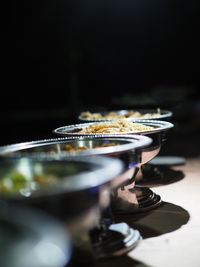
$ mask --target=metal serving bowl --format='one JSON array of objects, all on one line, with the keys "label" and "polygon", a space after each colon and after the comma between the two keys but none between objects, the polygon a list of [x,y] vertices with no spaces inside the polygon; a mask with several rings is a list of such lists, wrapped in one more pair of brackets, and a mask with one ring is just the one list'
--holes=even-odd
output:
[{"label": "metal serving bowl", "polygon": [[[150,137],[139,135],[97,135],[95,136],[76,136],[43,140],[34,141],[21,143],[0,147],[0,155],[13,154],[19,153],[23,155],[34,153],[44,153],[55,154],[57,155],[67,153],[65,154],[70,155],[76,157],[85,157],[99,155],[107,156],[111,156],[122,160],[125,166],[125,171],[116,177],[114,176],[110,183],[112,189],[115,190],[124,184],[130,183],[130,180],[133,178],[136,167],[140,166],[143,162],[147,160],[147,157],[152,158],[151,146],[152,140]],[[71,148],[70,152],[66,149],[70,147]]]},{"label": "metal serving bowl", "polygon": [[[152,130],[139,131],[129,132],[124,132],[123,134],[134,136],[138,134],[140,135],[144,135],[151,138],[154,141],[148,146],[140,149],[142,150],[140,166],[146,163],[155,157],[159,152],[162,144],[165,139],[165,133],[174,126],[172,123],[166,121],[152,120],[138,120],[137,123],[141,123],[145,125],[154,127],[154,129]],[[85,133],[79,133],[79,131],[95,123],[96,122],[89,122],[91,123],[86,123],[71,125],[60,127],[52,131],[56,134],[68,137],[77,136],[79,137],[84,136],[89,136],[97,138],[98,136],[105,137],[111,135],[107,133],[96,134],[98,133],[83,134]],[[115,132],[115,136],[119,135],[119,137],[122,133]],[[1,149],[0,152],[1,154]]]},{"label": "metal serving bowl", "polygon": [[[121,119],[132,120],[150,120],[165,119],[170,117],[174,114],[171,111],[167,110],[162,110],[161,108],[160,113],[160,115],[149,116],[147,115],[144,117],[129,117],[123,118]],[[111,119],[104,118],[98,119],[94,119],[85,117],[80,114],[78,118],[80,121],[89,122],[95,122],[106,121],[110,121],[114,119]],[[103,116],[108,114],[109,112],[113,112],[117,115],[121,115],[126,116],[130,110],[126,110],[125,109],[121,110],[113,110],[109,111],[99,112],[98,113]],[[139,112],[143,115],[148,114],[153,114],[157,113],[157,110],[155,109],[137,109],[133,111],[135,111]],[[93,114],[92,112],[91,114]]]},{"label": "metal serving bowl", "polygon": [[[98,135],[96,136],[76,136],[27,142],[0,147],[0,155],[8,155],[12,154],[29,155],[33,153],[46,153],[58,156],[56,157],[67,155],[73,157],[83,158],[88,157],[105,156],[119,159],[123,162],[125,167],[123,172],[116,176],[115,177],[116,171],[113,169],[112,173],[114,178],[110,181],[109,185],[112,190],[111,195],[111,202],[115,202],[117,198],[117,191],[119,187],[128,183],[133,177],[137,164],[140,164],[142,149],[150,145],[152,141],[152,139],[148,137],[140,135]],[[106,219],[106,231],[98,230],[96,229],[92,231],[91,236],[92,242],[98,252],[96,255],[101,258],[102,257],[114,256],[126,253],[126,252],[135,247],[140,239],[140,234],[138,231],[131,228],[126,223],[114,224],[112,222],[112,216],[110,208],[102,210],[101,226]],[[69,152],[66,150],[66,146],[74,149]],[[105,194],[102,199],[105,203]],[[133,202],[131,206],[135,206]],[[84,204],[84,199],[82,201]]]},{"label": "metal serving bowl", "polygon": [[[157,120],[128,120],[130,121],[140,123],[144,125],[153,127],[153,129],[149,130],[142,130],[123,132],[123,135],[124,134],[140,134],[144,135],[151,134],[159,133],[167,130],[173,127],[173,124],[169,122],[165,121]],[[53,133],[63,136],[82,136],[87,135],[91,136],[98,135],[98,133],[81,133],[80,131],[91,125],[92,125],[98,122],[91,122],[87,123],[79,123],[81,124],[70,125],[59,127],[53,130]],[[122,134],[122,132],[113,132],[113,134],[117,135],[121,135]],[[110,135],[110,133],[109,133],[99,133],[99,135],[105,135],[103,136]]]},{"label": "metal serving bowl", "polygon": [[[77,156],[82,155],[86,156],[101,155],[118,155],[121,153],[126,152],[148,146],[152,142],[151,138],[145,136],[139,135],[122,135],[110,134],[106,135],[100,134],[92,136],[90,135],[72,136],[57,138],[39,140],[19,143],[2,146],[0,148],[0,155],[4,155],[16,152],[25,153],[45,152],[50,153],[61,153],[70,152],[71,156],[75,155]],[[66,145],[71,145],[75,149],[71,151],[67,150]]]},{"label": "metal serving bowl", "polygon": [[[19,153],[23,155],[27,155],[31,153],[40,153],[57,154],[57,155],[66,153],[68,155],[79,157],[81,156],[84,157],[99,155],[116,157],[123,161],[125,165],[125,170],[130,169],[133,171],[135,166],[140,163],[141,159],[144,159],[144,155],[141,153],[143,148],[149,147],[152,141],[152,139],[146,136],[138,135],[106,135],[108,136],[101,135],[91,136],[71,136],[63,138],[59,138],[40,140],[20,143],[16,144],[8,145],[0,147],[0,155],[16,154]],[[114,176],[111,182],[112,187],[116,187],[125,181],[127,177],[120,175],[117,180]],[[67,148],[71,148],[71,150],[67,150]]]},{"label": "metal serving bowl", "polygon": [[71,257],[71,240],[66,228],[59,222],[52,217],[43,212],[42,213],[37,210],[14,205],[9,205],[5,203],[1,202],[0,217],[0,242],[1,246],[0,253],[0,261],[2,267],[39,267],[37,266],[44,267],[48,266],[51,267],[62,267],[67,266]]},{"label": "metal serving bowl", "polygon": [[0,161],[0,189],[1,193],[0,198],[2,200],[12,201],[20,203],[29,204],[39,207],[48,211],[54,215],[65,220],[70,220],[92,207],[103,203],[99,203],[99,199],[102,199],[101,194],[104,192],[105,184],[109,184],[111,180],[120,175],[124,168],[123,163],[118,159],[113,159],[106,157],[72,157],[69,155],[56,154],[52,155],[48,153],[34,153],[24,156],[20,154],[6,156],[1,156]]},{"label": "metal serving bowl", "polygon": [[[110,181],[122,173],[125,168],[121,160],[112,158],[100,156],[86,157],[74,157],[58,154],[51,155],[48,153],[33,153],[28,156],[22,156],[21,154],[2,156],[0,159],[0,173],[1,193],[0,200],[7,203],[16,203],[25,205],[45,211],[59,219],[66,225],[72,237],[73,244],[75,251],[79,250],[79,260],[84,259],[86,254],[93,257],[93,252],[91,248],[90,240],[88,235],[90,230],[99,225],[101,214],[101,210],[108,206],[110,202],[109,193],[110,195]],[[29,181],[23,186],[20,185],[23,183],[24,177]],[[9,191],[10,184],[15,186],[15,190]],[[36,182],[42,177],[43,184]],[[8,189],[4,190],[7,184]],[[53,176],[53,183],[51,181]]]},{"label": "metal serving bowl", "polygon": [[[135,174],[135,177],[129,185],[123,188],[124,189],[117,193],[120,195],[120,199],[125,199],[124,203],[116,203],[115,208],[123,210],[126,212],[134,212],[146,211],[153,208],[158,206],[161,202],[161,198],[151,190],[138,184],[135,185],[135,178],[137,183],[137,177]],[[152,139],[152,143],[148,146],[141,149],[141,159],[137,166],[137,171],[140,170],[141,166],[154,158],[158,154],[165,139],[166,132],[174,126],[172,123],[166,121],[154,120],[137,120],[136,123],[141,123],[148,126],[152,126],[154,128],[150,130],[137,131],[131,132],[123,132],[123,134],[127,134],[131,136],[136,134],[137,135],[144,135]],[[83,136],[87,135],[79,132],[90,125],[97,123],[95,122],[89,122],[91,123],[86,123],[64,126],[58,128],[52,131],[58,135],[62,135],[67,137],[72,136]],[[86,136],[96,136],[100,135],[105,137],[109,135],[108,133],[99,134],[95,133],[91,133]],[[138,205],[135,210],[135,205],[133,210],[131,207],[133,202],[135,204],[135,199]],[[120,135],[121,133],[116,132],[115,135]],[[134,119],[130,121],[135,122]],[[134,197],[136,193],[136,198]]]}]

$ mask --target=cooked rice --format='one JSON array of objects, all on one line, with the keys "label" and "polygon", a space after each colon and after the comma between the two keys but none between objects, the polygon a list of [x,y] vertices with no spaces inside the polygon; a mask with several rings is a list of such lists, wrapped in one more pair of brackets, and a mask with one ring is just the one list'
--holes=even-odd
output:
[{"label": "cooked rice", "polygon": [[132,110],[128,110],[124,112],[118,112],[112,111],[104,114],[100,113],[92,113],[88,111],[84,112],[83,111],[80,115],[84,118],[86,119],[97,120],[110,119],[108,120],[116,119],[133,118],[150,118],[155,117],[161,115],[161,112],[159,107],[155,113],[142,113],[138,111]]},{"label": "cooked rice", "polygon": [[155,128],[150,126],[149,126],[139,123],[134,123],[129,121],[121,120],[116,120],[118,121],[108,122],[104,122],[94,123],[86,127],[79,132],[82,133],[106,133],[125,132],[131,132],[138,131],[151,130]]}]

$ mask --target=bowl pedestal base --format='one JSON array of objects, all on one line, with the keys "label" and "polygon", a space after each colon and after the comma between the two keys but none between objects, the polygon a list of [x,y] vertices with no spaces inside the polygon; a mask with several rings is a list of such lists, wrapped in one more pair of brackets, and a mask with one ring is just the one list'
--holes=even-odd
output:
[{"label": "bowl pedestal base", "polygon": [[95,259],[100,260],[98,259],[103,259],[115,257],[123,255],[127,253],[131,250],[135,248],[140,240],[141,240],[141,236],[139,231],[132,228],[126,223],[124,222],[120,222],[118,223],[113,223],[108,226],[106,230],[105,231],[104,229],[102,233],[95,235],[93,232],[92,239],[92,244],[95,256]]}]

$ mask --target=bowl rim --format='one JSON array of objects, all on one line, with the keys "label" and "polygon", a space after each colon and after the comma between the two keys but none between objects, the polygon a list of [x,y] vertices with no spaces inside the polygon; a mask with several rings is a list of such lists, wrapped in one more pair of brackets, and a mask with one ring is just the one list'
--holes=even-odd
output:
[{"label": "bowl rim", "polygon": [[[129,120],[152,120],[159,119],[168,118],[173,116],[173,112],[169,110],[164,109],[160,109],[161,114],[156,116],[151,117],[139,118],[133,118],[135,117],[129,118],[124,118],[122,119]],[[96,112],[91,112],[92,114],[95,113],[106,114],[110,112],[121,113],[126,113],[129,111],[134,110],[132,111],[137,111],[141,113],[155,113],[157,109],[150,108],[148,109],[126,109],[112,110]],[[82,112],[81,112],[78,117],[78,118],[80,121],[91,122],[112,121],[114,119],[108,119],[104,118],[100,119],[91,119],[82,117],[81,115]]]},{"label": "bowl rim", "polygon": [[98,135],[90,136],[92,135],[71,136],[63,137],[47,139],[31,141],[18,143],[2,146],[0,146],[0,155],[4,155],[15,152],[18,152],[36,147],[39,147],[51,145],[63,144],[71,142],[78,140],[79,141],[108,140],[126,142],[123,144],[118,144],[114,146],[111,146],[80,151],[66,152],[66,154],[75,155],[99,155],[110,154],[119,152],[123,152],[137,149],[145,147],[152,143],[152,138],[142,135],[122,135],[110,134],[108,135]]},{"label": "bowl rim", "polygon": [[[71,175],[63,176],[60,183],[56,186],[53,187],[43,188],[32,192],[31,197],[25,197],[19,194],[1,194],[1,199],[32,199],[40,197],[46,197],[58,195],[67,193],[71,193],[83,190],[87,190],[91,188],[100,186],[107,183],[110,183],[112,179],[119,175],[123,172],[125,167],[123,162],[120,159],[116,158],[102,156],[74,157],[70,155],[63,154],[35,153],[29,153],[23,156],[20,152],[17,154],[12,154],[4,156],[0,156],[0,168],[4,164],[13,164],[14,166],[18,164],[50,164],[59,164],[67,168],[66,163],[72,162],[76,164],[80,163],[87,164],[91,166],[89,170],[85,170],[79,173]],[[69,176],[71,177],[69,181]]]},{"label": "bowl rim", "polygon": [[[155,129],[151,130],[134,131],[124,132],[124,134],[151,134],[160,132],[168,130],[174,127],[174,123],[173,125],[171,122],[159,120],[138,120],[130,119],[129,121],[133,122],[134,123],[140,123],[146,125],[155,127]],[[72,131],[78,129],[82,130],[81,129],[93,124],[99,123],[101,122],[87,122],[89,123],[84,122],[86,123],[81,123],[72,125],[62,126],[55,129],[52,132],[57,135],[68,136],[84,136],[89,135],[91,136],[98,135],[97,133],[82,133],[74,132]],[[106,136],[110,134],[111,133],[100,133],[99,135],[103,135]],[[116,132],[115,135],[119,135],[123,133],[120,132]],[[104,123],[108,123],[112,121],[110,121],[101,121]],[[111,120],[115,122],[117,120]]]}]

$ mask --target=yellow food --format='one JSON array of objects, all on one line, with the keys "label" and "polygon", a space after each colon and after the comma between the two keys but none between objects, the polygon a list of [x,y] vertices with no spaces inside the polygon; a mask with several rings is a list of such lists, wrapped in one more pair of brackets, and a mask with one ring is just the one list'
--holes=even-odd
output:
[{"label": "yellow food", "polygon": [[104,122],[94,123],[82,129],[79,133],[106,133],[125,132],[131,132],[138,131],[151,130],[155,128],[150,126],[149,126],[139,123],[134,123],[129,121],[121,120],[115,120],[117,121],[108,122]]},{"label": "yellow food", "polygon": [[94,120],[101,120],[106,119],[104,120],[110,119],[108,120],[116,119],[133,118],[150,118],[155,117],[161,115],[161,112],[159,108],[158,107],[157,112],[153,113],[142,113],[138,111],[133,110],[129,110],[124,112],[114,112],[114,111],[103,114],[101,113],[92,113],[88,111],[84,112],[83,112],[80,114],[82,118]]},{"label": "yellow food", "polygon": [[78,151],[87,150],[87,147],[83,146],[75,147],[70,144],[66,144],[65,147],[65,151],[70,152],[74,151]]},{"label": "yellow food", "polygon": [[[76,147],[70,144],[66,144],[64,148],[66,150],[64,151],[70,152],[79,151],[91,149],[92,148],[85,147],[87,146],[82,146]],[[111,143],[107,144],[105,144],[95,145],[93,148],[93,149],[107,147],[114,146],[117,144]]]}]

